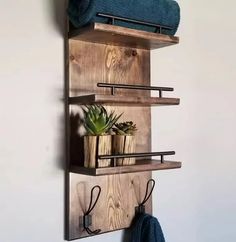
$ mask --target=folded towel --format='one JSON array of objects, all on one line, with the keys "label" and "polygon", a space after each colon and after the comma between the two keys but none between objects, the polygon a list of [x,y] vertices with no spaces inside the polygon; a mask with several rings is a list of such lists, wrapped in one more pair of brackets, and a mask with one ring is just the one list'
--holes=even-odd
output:
[{"label": "folded towel", "polygon": [[157,218],[154,217],[150,215],[143,213],[142,215],[141,213],[134,223],[131,230],[131,241],[129,242],[165,242],[164,236],[160,225],[157,219]]},{"label": "folded towel", "polygon": [[[174,35],[176,32],[179,24],[180,18],[180,9],[178,4],[176,1],[170,0],[128,0],[70,0],[67,11],[69,18],[73,25],[77,28],[81,27],[93,22],[108,23],[108,19],[103,17],[98,17],[97,13],[111,14],[116,16],[134,19],[172,27],[174,30],[168,30],[162,29],[164,34]],[[116,20],[115,24],[120,26],[137,29],[153,32],[155,32],[156,28],[148,26],[125,22]]]}]

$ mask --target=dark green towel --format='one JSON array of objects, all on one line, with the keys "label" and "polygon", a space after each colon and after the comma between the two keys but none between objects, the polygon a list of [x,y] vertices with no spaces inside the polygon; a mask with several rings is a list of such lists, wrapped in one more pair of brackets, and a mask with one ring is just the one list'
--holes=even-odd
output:
[{"label": "dark green towel", "polygon": [[157,218],[154,217],[150,215],[144,213],[139,215],[133,225],[131,231],[131,241],[129,242],[165,242],[164,236],[160,225],[157,219]]},{"label": "dark green towel", "polygon": [[[97,13],[111,14],[117,16],[129,18],[142,21],[151,22],[157,24],[169,26],[173,28],[173,30],[163,30],[164,34],[174,35],[176,32],[179,24],[180,18],[180,10],[179,6],[177,2],[172,0],[106,0],[70,0],[69,5],[67,10],[69,18],[73,25],[77,28],[84,26],[92,22],[108,23],[108,18],[98,17]],[[124,22],[122,21],[116,21],[116,25],[153,32],[155,32],[156,28],[148,26]]]}]

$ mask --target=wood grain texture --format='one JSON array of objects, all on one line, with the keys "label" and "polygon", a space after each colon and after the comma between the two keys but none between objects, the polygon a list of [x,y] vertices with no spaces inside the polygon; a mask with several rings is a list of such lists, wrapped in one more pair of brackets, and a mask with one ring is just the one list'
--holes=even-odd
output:
[{"label": "wood grain texture", "polygon": [[[70,97],[77,97],[81,92],[86,93],[91,93],[91,92],[102,95],[110,94],[110,90],[106,88],[101,88],[97,87],[97,82],[118,83],[136,84],[145,85],[150,85],[150,51],[145,50],[103,45],[79,41],[70,40]],[[108,111],[114,110],[119,114],[124,113],[119,122],[133,120],[137,125],[138,130],[137,135],[137,152],[149,152],[151,147],[150,141],[151,129],[151,114],[150,107],[131,106],[112,106],[106,105]],[[137,92],[136,90],[130,90],[120,89],[116,91],[118,95],[130,95],[135,96]],[[71,157],[72,163],[76,164],[80,163],[82,165],[80,157],[76,157],[76,153],[72,151],[75,157]],[[71,112],[75,117],[77,114],[77,107],[72,105],[71,106]],[[141,97],[150,95],[150,91],[139,91]],[[78,138],[72,141],[74,142],[78,142]],[[72,137],[77,136],[73,132]],[[73,127],[74,132],[78,131]],[[135,55],[131,54],[135,51]],[[76,144],[74,148],[78,147]]]},{"label": "wood grain texture", "polygon": [[[91,93],[102,95],[106,95],[110,94],[110,90],[97,87],[97,82],[150,85],[150,50],[137,49],[98,44],[74,40],[69,40],[69,89],[68,98],[75,97],[82,92],[86,94]],[[129,227],[134,215],[134,208],[137,204],[137,197],[134,193],[134,189],[144,196],[147,180],[151,178],[151,171],[134,174],[119,174],[106,176],[94,177],[78,174],[70,173],[69,179],[70,185],[68,207],[68,214],[69,222],[67,238],[70,239],[80,238],[87,235],[79,225],[79,218],[83,213],[88,205],[91,187],[95,185],[100,185],[102,189],[102,193],[98,204],[93,212],[93,224],[91,229],[100,229],[105,232]],[[105,105],[108,111],[114,110],[117,113],[124,113],[119,122],[132,120],[137,126],[138,130],[136,134],[137,138],[136,152],[151,152],[151,114],[150,107]],[[83,166],[84,162],[83,145],[83,138],[80,137],[81,111],[77,105],[70,105],[70,166]],[[129,90],[121,89],[117,91],[117,95],[130,95],[135,96],[136,90]],[[150,96],[150,91],[139,91],[141,96]],[[149,199],[147,212],[151,212],[151,198]],[[133,186],[134,179],[138,185]],[[81,167],[81,171],[87,168]]]},{"label": "wood grain texture", "polygon": [[[90,192],[93,186],[100,185],[102,189],[100,197],[96,206],[92,212],[92,223],[91,230],[100,229],[102,233],[109,231],[117,230],[129,227],[135,214],[135,207],[143,200],[145,193],[145,187],[149,177],[149,172],[142,172],[144,173],[130,174],[112,175],[101,177],[94,177],[92,178],[89,176],[70,173],[70,212],[69,219],[70,223],[69,238],[70,240],[88,236],[82,227],[81,220],[83,213],[87,210],[90,199]],[[146,204],[146,210],[148,213],[152,213],[151,198]]]},{"label": "wood grain texture", "polygon": [[178,37],[149,32],[138,30],[117,26],[99,23],[94,23],[89,26],[81,29],[75,30],[69,33],[69,38],[77,40],[106,44],[118,46],[131,47],[133,48],[150,49],[148,50],[160,48],[180,43]]},{"label": "wood grain texture", "polygon": [[93,136],[87,136],[87,135],[83,137],[84,141],[84,166],[88,168],[95,168],[97,164],[97,167],[107,167],[111,165],[111,159],[106,159],[100,160],[99,158],[97,162],[97,155],[111,155],[112,153],[112,137],[111,135]]},{"label": "wood grain texture", "polygon": [[[135,135],[113,135],[113,140],[112,145],[113,149],[113,154],[124,154],[135,153],[136,151],[136,139]],[[116,163],[118,166],[135,164],[136,159],[134,158],[118,158],[117,160],[116,158]]]}]

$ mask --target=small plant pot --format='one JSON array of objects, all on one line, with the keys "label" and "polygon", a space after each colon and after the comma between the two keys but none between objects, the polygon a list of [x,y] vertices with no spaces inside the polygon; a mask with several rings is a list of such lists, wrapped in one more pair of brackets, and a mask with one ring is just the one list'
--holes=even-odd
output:
[{"label": "small plant pot", "polygon": [[88,168],[105,167],[109,167],[111,164],[111,159],[104,159],[106,160],[97,159],[97,155],[111,155],[112,147],[112,136],[110,135],[106,135],[102,136],[84,136],[84,166]]},{"label": "small plant pot", "polygon": [[[113,135],[113,150],[114,154],[120,154],[135,153],[136,149],[136,145],[135,136],[133,135]],[[135,158],[119,158],[115,161],[118,166],[129,165],[135,164]]]}]

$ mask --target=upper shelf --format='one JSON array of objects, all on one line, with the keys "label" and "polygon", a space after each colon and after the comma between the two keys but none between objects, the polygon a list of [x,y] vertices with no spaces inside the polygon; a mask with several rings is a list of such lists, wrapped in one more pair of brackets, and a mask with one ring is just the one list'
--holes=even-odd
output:
[{"label": "upper shelf", "polygon": [[69,31],[69,39],[80,40],[90,42],[120,46],[130,47],[150,50],[152,49],[156,49],[172,45],[179,43],[179,38],[175,36],[171,36],[162,34],[154,33],[138,30],[117,26],[113,25],[98,23],[94,23],[84,28]]},{"label": "upper shelf", "polygon": [[84,95],[80,96],[72,97],[69,98],[69,104],[93,104],[97,103],[98,104],[121,105],[142,106],[149,106],[170,105],[177,105],[180,103],[180,99],[178,98],[155,97],[141,96],[129,96],[113,95],[87,94],[89,95]]}]

